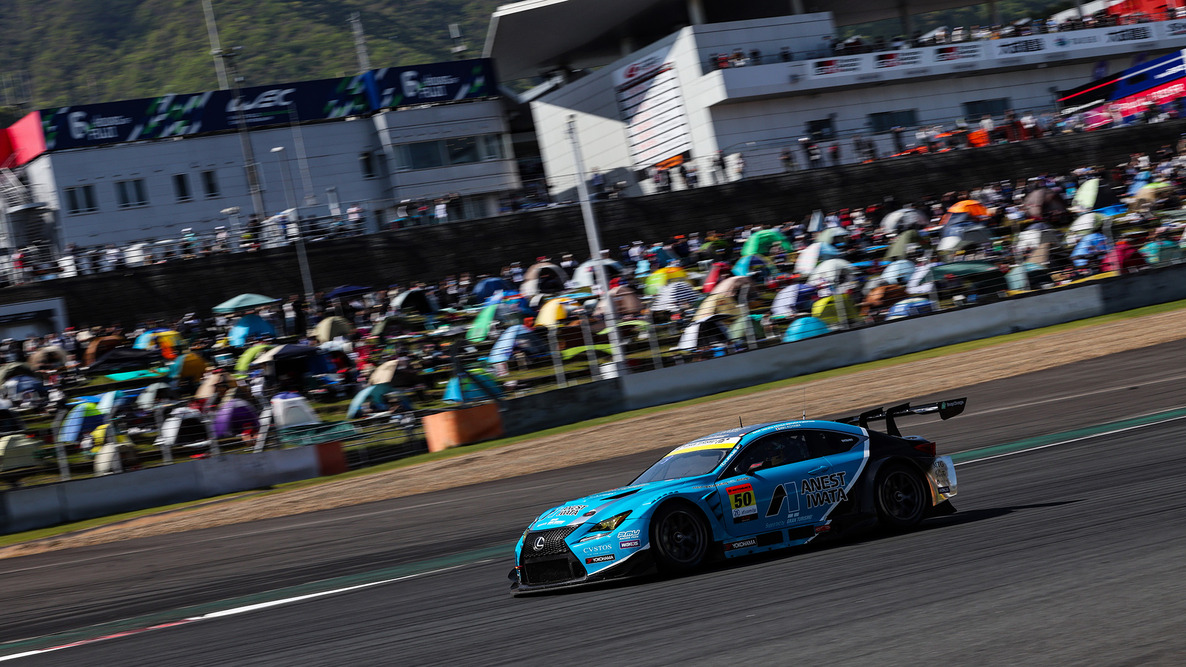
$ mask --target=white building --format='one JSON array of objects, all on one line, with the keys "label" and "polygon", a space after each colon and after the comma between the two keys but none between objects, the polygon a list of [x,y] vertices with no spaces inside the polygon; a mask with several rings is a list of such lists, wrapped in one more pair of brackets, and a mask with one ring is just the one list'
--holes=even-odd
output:
[{"label": "white building", "polygon": [[[873,139],[881,156],[896,152],[890,128],[908,127],[904,143],[913,144],[915,127],[941,124],[950,130],[961,118],[974,128],[985,113],[1000,119],[1005,110],[1039,113],[1055,110],[1057,93],[1097,79],[1101,69],[1114,73],[1129,67],[1137,54],[1149,57],[1186,46],[1186,21],[1169,21],[844,55],[832,55],[838,27],[898,16],[909,35],[912,14],[973,4],[965,0],[728,3],[722,0],[607,2],[600,0],[534,0],[499,7],[492,20],[485,55],[497,58],[503,78],[552,73],[561,86],[531,103],[547,177],[559,191],[572,190],[576,170],[567,129],[569,117],[575,118],[587,171],[596,168],[635,193],[654,191],[648,175],[656,165],[689,162],[698,167],[701,184],[714,182],[709,173],[718,150],[728,158],[727,179],[756,175],[782,172],[781,153],[789,148],[799,168],[807,162],[798,140],[810,136],[826,148],[838,143],[842,161],[857,161],[853,138]],[[719,54],[740,55],[745,65],[718,69],[713,63]],[[531,31],[541,32],[541,40],[523,40]]]},{"label": "white building", "polygon": [[[396,219],[405,200],[423,200],[435,214],[437,202],[445,203],[448,220],[468,219],[498,214],[499,198],[520,187],[504,105],[510,103],[498,95],[489,61],[476,60],[372,71],[359,77],[247,89],[241,95],[245,132],[237,132],[239,117],[231,90],[47,110],[8,136],[11,151],[3,183],[27,191],[11,193],[4,208],[3,245],[13,248],[41,241],[59,249],[175,238],[187,227],[201,235],[221,226],[243,225],[251,214],[269,216],[299,206],[302,216],[338,215],[354,204],[360,206],[371,230]],[[254,198],[245,167],[250,153],[258,166],[259,198]]]}]

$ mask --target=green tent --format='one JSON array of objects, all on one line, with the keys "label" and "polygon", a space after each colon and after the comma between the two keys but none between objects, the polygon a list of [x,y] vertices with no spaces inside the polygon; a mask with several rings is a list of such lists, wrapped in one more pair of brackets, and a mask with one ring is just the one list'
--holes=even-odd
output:
[{"label": "green tent", "polygon": [[926,247],[926,244],[921,235],[916,229],[910,229],[897,236],[884,256],[886,260],[907,259],[907,246],[913,244],[922,247]]},{"label": "green tent", "polygon": [[249,293],[244,293],[230,299],[214,307],[212,311],[217,314],[223,314],[232,313],[242,309],[252,308],[274,303],[278,302],[279,299],[257,294]]},{"label": "green tent", "polygon": [[785,251],[789,252],[793,250],[794,246],[786,236],[779,231],[774,229],[766,229],[752,233],[746,240],[742,248],[741,255],[746,256],[756,254],[768,255],[771,247],[776,243],[780,243]]},{"label": "green tent", "polygon": [[261,343],[253,346],[245,350],[240,356],[236,362],[235,367],[236,372],[243,373],[248,373],[251,362],[261,354],[274,346],[267,343]]}]

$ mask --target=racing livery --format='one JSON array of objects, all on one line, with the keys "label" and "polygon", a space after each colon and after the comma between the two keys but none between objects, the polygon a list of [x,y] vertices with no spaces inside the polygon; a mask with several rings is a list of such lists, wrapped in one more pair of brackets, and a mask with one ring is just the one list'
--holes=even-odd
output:
[{"label": "racing livery", "polygon": [[[525,530],[516,547],[516,566],[510,574],[513,592],[522,593],[659,571],[674,573],[689,571],[712,558],[729,558],[800,545],[859,526],[880,523],[895,530],[909,530],[929,515],[954,513],[950,500],[957,492],[955,468],[949,456],[936,456],[935,443],[919,436],[901,436],[894,417],[936,413],[944,420],[962,413],[966,398],[910,407],[909,403],[886,409],[880,408],[837,421],[803,420],[759,424],[715,433],[676,447],[627,486],[572,501],[544,512]],[[868,429],[869,421],[885,421],[885,432]]]}]

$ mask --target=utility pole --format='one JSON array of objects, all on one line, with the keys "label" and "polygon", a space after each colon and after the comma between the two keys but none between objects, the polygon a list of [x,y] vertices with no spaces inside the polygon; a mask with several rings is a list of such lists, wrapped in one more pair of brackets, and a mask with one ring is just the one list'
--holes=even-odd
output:
[{"label": "utility pole", "polygon": [[229,87],[227,74],[221,56],[222,52],[215,18],[212,7],[211,0],[203,0],[203,6],[208,34],[211,45],[211,52],[214,59],[216,73],[218,80],[220,90],[225,90]]},{"label": "utility pole", "polygon": [[229,52],[220,50],[217,55],[227,68],[232,84],[232,98],[236,113],[237,129],[241,144],[249,193],[252,199],[253,211],[257,221],[262,222],[266,217],[266,206],[264,202],[258,174],[258,167],[246,125],[246,118],[242,108],[241,85],[243,77],[239,76],[235,60],[243,47],[235,47]]},{"label": "utility pole", "polygon": [[351,25],[352,29],[355,47],[360,69],[360,74],[371,70],[371,64],[367,50],[365,36],[359,12],[355,12],[350,15],[349,21]]},{"label": "utility pole", "polygon": [[601,293],[600,298],[605,300],[605,322],[612,352],[615,377],[620,377],[626,373],[626,362],[622,349],[617,325],[618,321],[616,307],[610,289],[606,269],[601,257],[601,246],[599,234],[590,201],[587,185],[585,181],[583,158],[577,131],[575,115],[569,115],[568,120],[568,132],[573,151],[577,182],[577,190],[593,267]]}]

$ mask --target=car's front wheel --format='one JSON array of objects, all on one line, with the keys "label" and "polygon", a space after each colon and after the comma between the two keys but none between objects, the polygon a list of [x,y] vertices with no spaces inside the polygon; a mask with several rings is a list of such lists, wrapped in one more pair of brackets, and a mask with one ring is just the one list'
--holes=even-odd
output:
[{"label": "car's front wheel", "polygon": [[875,488],[877,513],[882,523],[893,529],[902,530],[913,528],[924,518],[929,502],[929,494],[927,486],[919,472],[903,464],[893,464],[880,471],[877,477]]},{"label": "car's front wheel", "polygon": [[689,571],[699,566],[704,560],[709,550],[710,540],[709,528],[699,512],[691,506],[683,503],[670,503],[660,508],[653,517],[651,523],[651,544],[657,564],[662,571],[670,573],[680,573]]}]

